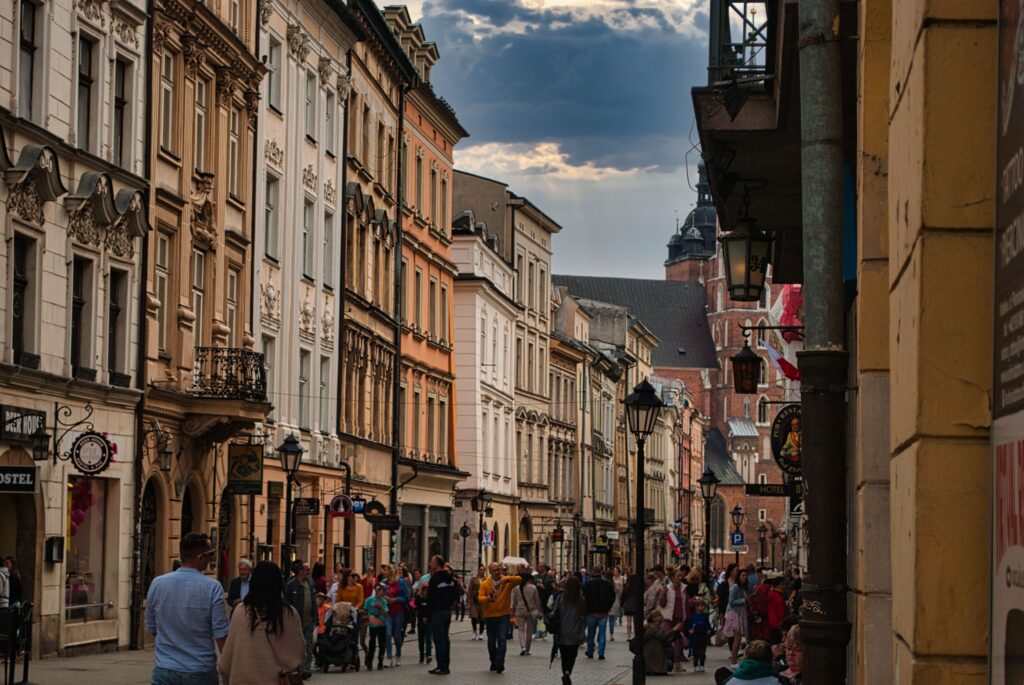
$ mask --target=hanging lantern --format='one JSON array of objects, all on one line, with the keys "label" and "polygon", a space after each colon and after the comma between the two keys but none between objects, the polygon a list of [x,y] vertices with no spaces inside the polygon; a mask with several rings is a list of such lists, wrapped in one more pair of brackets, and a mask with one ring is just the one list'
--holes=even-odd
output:
[{"label": "hanging lantern", "polygon": [[761,357],[752,351],[749,345],[749,340],[745,339],[743,349],[736,355],[731,357],[734,386],[735,392],[739,394],[756,394],[763,361]]},{"label": "hanging lantern", "polygon": [[745,302],[754,302],[760,300],[770,261],[771,238],[760,229],[745,207],[743,214],[738,220],[735,230],[718,238],[722,245],[730,300]]}]

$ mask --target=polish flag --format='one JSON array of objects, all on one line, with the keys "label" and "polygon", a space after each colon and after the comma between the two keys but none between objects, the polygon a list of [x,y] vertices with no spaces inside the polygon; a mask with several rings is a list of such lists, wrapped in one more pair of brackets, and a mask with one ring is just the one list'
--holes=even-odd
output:
[{"label": "polish flag", "polygon": [[787,361],[775,348],[762,339],[760,345],[764,348],[774,364],[782,373],[788,379],[799,382],[801,378],[800,373],[796,366]]}]

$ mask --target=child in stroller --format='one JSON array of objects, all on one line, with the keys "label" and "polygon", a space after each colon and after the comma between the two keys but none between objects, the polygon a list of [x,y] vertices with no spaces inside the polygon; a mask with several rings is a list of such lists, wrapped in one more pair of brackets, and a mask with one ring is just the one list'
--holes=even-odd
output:
[{"label": "child in stroller", "polygon": [[324,674],[329,671],[330,666],[340,667],[343,672],[351,669],[358,671],[360,666],[357,621],[357,613],[349,602],[335,602],[324,618],[325,633],[317,639],[317,664]]}]

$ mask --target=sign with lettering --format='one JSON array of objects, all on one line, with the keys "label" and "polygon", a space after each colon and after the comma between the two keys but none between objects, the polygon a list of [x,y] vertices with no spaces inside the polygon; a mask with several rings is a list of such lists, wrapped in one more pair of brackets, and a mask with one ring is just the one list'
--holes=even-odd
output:
[{"label": "sign with lettering", "polygon": [[38,472],[36,467],[4,466],[0,468],[0,493],[15,493],[30,494],[35,492],[37,488],[38,478]]},{"label": "sign with lettering", "polygon": [[797,482],[789,484],[747,484],[745,487],[746,494],[751,496],[770,497],[802,497],[803,491],[802,483]]},{"label": "sign with lettering", "polygon": [[8,441],[17,441],[28,442],[33,440],[33,436],[39,428],[45,428],[45,413],[38,410],[24,408],[11,405],[3,405],[0,409],[0,439]]},{"label": "sign with lettering", "polygon": [[332,517],[349,517],[353,515],[352,500],[347,496],[343,494],[339,494],[332,498],[329,506]]},{"label": "sign with lettering", "polygon": [[113,459],[113,448],[109,440],[102,434],[92,431],[86,431],[79,435],[72,444],[70,454],[71,463],[81,472],[86,475],[95,475],[107,469]]},{"label": "sign with lettering", "polygon": [[771,429],[770,439],[773,456],[782,471],[788,475],[797,476],[801,475],[802,467],[801,404],[788,404],[780,410],[773,421]]},{"label": "sign with lettering", "polygon": [[316,515],[320,513],[320,500],[317,498],[296,498],[293,505],[295,515]]},{"label": "sign with lettering", "polygon": [[263,449],[262,445],[238,444],[228,444],[228,490],[235,495],[263,495]]},{"label": "sign with lettering", "polygon": [[992,513],[991,578],[989,642],[990,684],[995,685],[1016,685],[1024,681],[1024,556],[1024,503],[1020,496],[1024,479],[1024,82],[1020,78],[1024,68],[1024,10],[1018,0],[1000,0],[998,88],[996,147],[996,242],[994,272],[994,306],[992,404],[993,415],[992,436],[993,450],[991,476],[993,499]]}]

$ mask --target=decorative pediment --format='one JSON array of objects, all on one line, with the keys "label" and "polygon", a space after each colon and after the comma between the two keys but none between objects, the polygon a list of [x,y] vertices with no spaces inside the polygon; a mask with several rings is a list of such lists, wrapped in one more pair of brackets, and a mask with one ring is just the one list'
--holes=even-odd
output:
[{"label": "decorative pediment", "polygon": [[100,172],[87,172],[81,176],[78,187],[75,192],[67,195],[64,200],[64,205],[69,214],[68,235],[84,245],[102,245],[103,234],[120,216],[115,206],[112,182],[108,174]]},{"label": "decorative pediment", "polygon": [[149,229],[144,193],[140,190],[123,189],[117,193],[114,203],[120,216],[108,230],[105,245],[116,256],[130,258],[134,256],[134,238],[141,237],[147,234]]},{"label": "decorative pediment", "polygon": [[68,192],[61,181],[58,158],[51,147],[43,145],[26,145],[21,151],[17,163],[3,170],[3,176],[9,190],[7,202],[8,210],[12,211],[22,219],[41,226],[44,222],[43,203],[53,201]]}]

